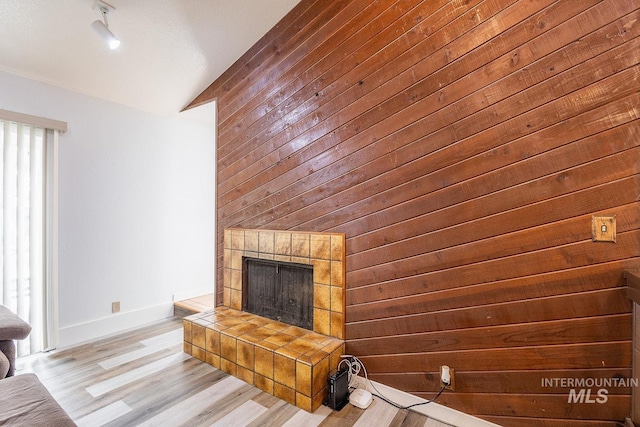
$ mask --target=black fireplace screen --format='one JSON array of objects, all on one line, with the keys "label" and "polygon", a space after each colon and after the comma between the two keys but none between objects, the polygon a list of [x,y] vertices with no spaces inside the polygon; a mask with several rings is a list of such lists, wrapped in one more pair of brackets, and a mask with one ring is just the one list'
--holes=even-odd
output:
[{"label": "black fireplace screen", "polygon": [[313,266],[309,265],[243,257],[243,310],[261,316],[311,330],[313,330]]}]

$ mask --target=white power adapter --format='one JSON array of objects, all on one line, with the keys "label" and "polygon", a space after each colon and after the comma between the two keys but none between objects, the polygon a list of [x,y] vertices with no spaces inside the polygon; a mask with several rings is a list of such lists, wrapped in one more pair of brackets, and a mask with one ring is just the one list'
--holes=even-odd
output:
[{"label": "white power adapter", "polygon": [[447,365],[443,365],[442,367],[441,365],[441,379],[442,383],[446,385],[450,385],[451,383],[450,369]]},{"label": "white power adapter", "polygon": [[353,405],[357,407],[362,409],[366,409],[372,402],[372,394],[368,391],[360,388],[356,388],[356,389],[352,391],[349,397],[349,402]]}]

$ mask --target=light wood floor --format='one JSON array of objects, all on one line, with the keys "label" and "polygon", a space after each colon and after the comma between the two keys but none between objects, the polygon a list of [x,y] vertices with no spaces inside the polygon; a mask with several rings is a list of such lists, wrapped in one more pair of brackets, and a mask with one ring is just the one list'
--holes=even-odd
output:
[{"label": "light wood floor", "polygon": [[377,399],[366,411],[348,405],[338,413],[323,406],[312,415],[255,388],[182,352],[182,323],[180,318],[175,317],[138,330],[69,349],[18,359],[18,374],[32,372],[36,374],[71,417],[81,426],[234,426],[345,426],[442,427],[447,425],[411,411],[399,410]]}]

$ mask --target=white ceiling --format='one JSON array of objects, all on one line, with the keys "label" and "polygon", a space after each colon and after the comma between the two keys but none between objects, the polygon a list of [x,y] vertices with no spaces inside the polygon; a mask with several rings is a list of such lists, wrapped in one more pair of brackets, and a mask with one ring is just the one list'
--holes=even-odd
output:
[{"label": "white ceiling", "polygon": [[122,43],[117,50],[110,50],[90,27],[91,22],[102,17],[94,6],[96,0],[0,0],[0,69],[92,96],[160,115],[182,117],[213,124],[212,107],[204,106],[182,113],[178,113],[228,68],[297,4],[300,0],[106,0],[117,9],[108,15],[109,27]]}]

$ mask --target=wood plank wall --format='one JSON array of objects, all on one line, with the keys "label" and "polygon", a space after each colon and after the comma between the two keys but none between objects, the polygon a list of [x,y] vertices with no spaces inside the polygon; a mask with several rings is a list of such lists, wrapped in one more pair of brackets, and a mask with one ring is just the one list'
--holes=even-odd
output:
[{"label": "wood plank wall", "polygon": [[[630,415],[630,387],[610,388],[606,403],[568,403],[569,387],[543,387],[542,378],[630,378],[631,305],[625,294],[623,270],[639,266],[640,124],[640,12],[637,0],[304,0],[281,22],[195,100],[191,106],[218,100],[217,196],[218,266],[222,266],[222,229],[232,227],[343,232],[347,234],[347,351],[363,359],[372,379],[428,399],[439,389],[437,371],[445,363],[456,370],[456,391],[443,393],[438,402],[506,426],[610,426]],[[591,241],[591,215],[616,215],[617,244]],[[221,301],[222,271],[217,269],[217,298]]]}]

